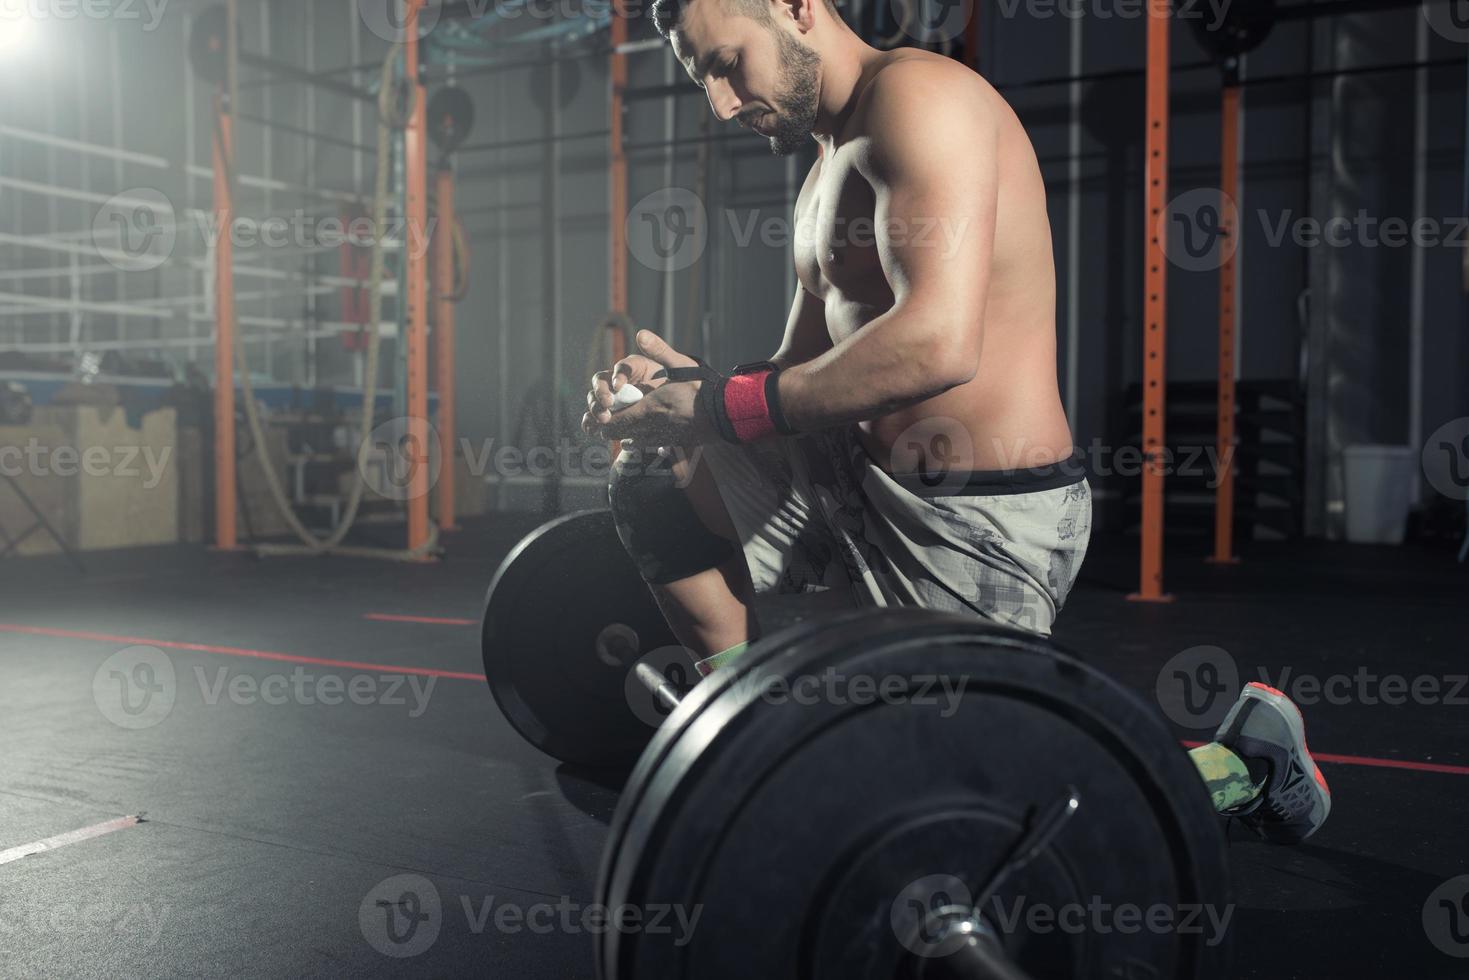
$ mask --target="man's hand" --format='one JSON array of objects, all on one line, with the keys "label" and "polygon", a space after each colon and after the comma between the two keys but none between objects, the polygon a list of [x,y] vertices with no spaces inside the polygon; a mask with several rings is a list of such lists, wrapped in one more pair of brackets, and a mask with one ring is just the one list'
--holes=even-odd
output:
[{"label": "man's hand", "polygon": [[[657,374],[665,369],[697,366],[694,359],[678,352],[650,331],[642,330],[635,338],[642,355],[632,355],[620,361],[611,372],[600,372],[593,378],[593,387],[588,397],[588,411],[583,420],[583,429],[595,437],[607,440],[629,440],[642,445],[689,447],[718,440],[719,436],[710,423],[696,412],[697,395],[702,382],[668,383]],[[615,391],[630,382],[650,392],[641,401],[614,414],[611,410]]]},{"label": "man's hand", "polygon": [[591,386],[587,398],[587,410],[582,419],[582,430],[593,435],[595,427],[608,423],[615,408],[615,394],[631,384],[645,393],[659,387],[666,382],[653,376],[664,369],[656,361],[641,355],[630,355],[617,363],[612,370],[599,371],[591,378]]}]

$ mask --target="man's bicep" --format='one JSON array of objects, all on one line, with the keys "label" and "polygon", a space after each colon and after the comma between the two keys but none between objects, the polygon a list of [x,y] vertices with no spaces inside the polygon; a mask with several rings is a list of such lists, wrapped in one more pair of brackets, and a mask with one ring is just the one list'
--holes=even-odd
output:
[{"label": "man's bicep", "polygon": [[[867,168],[874,187],[876,244],[883,269],[898,306],[941,305],[968,324],[980,321],[988,291],[998,200],[998,132],[993,116],[959,99],[930,100],[928,120],[923,113],[902,112],[903,101],[893,93],[874,108],[874,130]],[[933,132],[945,132],[943,152],[934,152]]]},{"label": "man's bicep", "polygon": [[814,359],[832,347],[825,317],[824,304],[807,290],[803,285],[798,285],[788,319],[782,344],[772,360],[783,367],[788,367]]}]

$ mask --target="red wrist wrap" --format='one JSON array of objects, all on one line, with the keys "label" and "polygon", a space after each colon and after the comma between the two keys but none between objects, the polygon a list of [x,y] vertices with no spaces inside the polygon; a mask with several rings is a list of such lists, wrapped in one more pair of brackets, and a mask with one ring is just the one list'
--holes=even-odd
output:
[{"label": "red wrist wrap", "polygon": [[775,435],[778,431],[766,397],[766,381],[772,372],[768,370],[730,377],[725,384],[723,398],[725,410],[738,440],[744,444]]}]

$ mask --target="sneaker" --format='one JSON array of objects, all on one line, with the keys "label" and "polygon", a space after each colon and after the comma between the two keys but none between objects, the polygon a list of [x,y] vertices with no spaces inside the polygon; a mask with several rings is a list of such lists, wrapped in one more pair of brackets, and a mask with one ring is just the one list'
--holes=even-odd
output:
[{"label": "sneaker", "polygon": [[1306,744],[1303,718],[1298,708],[1284,693],[1260,683],[1247,684],[1216,734],[1215,741],[1247,760],[1263,760],[1270,771],[1259,799],[1224,815],[1237,817],[1268,842],[1288,844],[1299,843],[1314,834],[1327,819],[1332,803],[1327,782],[1312,758]]}]

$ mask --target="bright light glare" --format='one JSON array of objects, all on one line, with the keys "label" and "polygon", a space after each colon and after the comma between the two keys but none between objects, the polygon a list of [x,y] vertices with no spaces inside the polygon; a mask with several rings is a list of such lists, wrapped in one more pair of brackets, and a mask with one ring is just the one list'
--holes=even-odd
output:
[{"label": "bright light glare", "polygon": [[0,57],[8,58],[19,55],[34,45],[38,34],[36,21],[28,10],[24,0],[0,0]]}]

